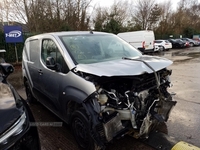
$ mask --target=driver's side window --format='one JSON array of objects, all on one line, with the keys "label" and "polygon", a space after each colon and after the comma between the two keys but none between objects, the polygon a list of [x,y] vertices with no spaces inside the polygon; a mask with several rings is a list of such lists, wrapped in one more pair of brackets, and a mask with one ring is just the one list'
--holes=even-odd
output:
[{"label": "driver's side window", "polygon": [[55,63],[55,64],[59,64],[61,68],[61,70],[60,71],[64,73],[67,73],[69,70],[65,61],[64,60],[64,59],[59,50],[56,44],[53,40],[49,39],[44,39],[42,43],[41,58],[44,64],[46,65],[46,60],[48,57],[52,57],[54,59]]},{"label": "driver's side window", "polygon": [[117,43],[119,42],[111,41],[113,42],[109,43],[108,48],[108,50],[111,56],[112,54],[113,58],[115,56],[122,56],[124,53],[124,48],[121,43]]}]

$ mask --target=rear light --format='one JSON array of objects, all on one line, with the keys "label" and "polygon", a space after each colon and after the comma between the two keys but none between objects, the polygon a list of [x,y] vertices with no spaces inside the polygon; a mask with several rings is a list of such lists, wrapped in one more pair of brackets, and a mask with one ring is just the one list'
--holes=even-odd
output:
[{"label": "rear light", "polygon": [[142,42],[142,47],[145,48],[145,41]]}]

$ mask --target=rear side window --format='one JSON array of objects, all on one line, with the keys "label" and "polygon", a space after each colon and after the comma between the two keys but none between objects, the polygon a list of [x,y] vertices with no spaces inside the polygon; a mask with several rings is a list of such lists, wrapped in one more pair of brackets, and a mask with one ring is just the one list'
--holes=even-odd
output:
[{"label": "rear side window", "polygon": [[47,57],[53,57],[56,63],[60,64],[61,66],[61,72],[66,73],[69,71],[68,67],[63,57],[58,48],[56,44],[53,40],[49,39],[44,39],[42,43],[41,58],[44,64],[46,65],[46,61]]},{"label": "rear side window", "polygon": [[157,41],[156,39],[155,43],[162,43],[162,41]]},{"label": "rear side window", "polygon": [[39,55],[39,42],[37,38],[36,40],[32,40],[26,43],[25,50],[26,55],[29,56],[26,58],[30,60],[28,61],[34,62],[38,61]]}]

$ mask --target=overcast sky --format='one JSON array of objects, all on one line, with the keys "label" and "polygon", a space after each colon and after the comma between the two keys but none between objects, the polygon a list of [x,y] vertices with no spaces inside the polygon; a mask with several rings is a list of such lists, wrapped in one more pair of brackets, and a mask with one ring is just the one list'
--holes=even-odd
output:
[{"label": "overcast sky", "polygon": [[[93,4],[97,4],[98,5],[99,4],[101,6],[111,6],[114,2],[114,0],[93,0]],[[173,9],[176,9],[177,3],[181,0],[171,0],[171,1],[173,4]],[[165,1],[166,0],[156,0],[160,3],[161,3]]]}]

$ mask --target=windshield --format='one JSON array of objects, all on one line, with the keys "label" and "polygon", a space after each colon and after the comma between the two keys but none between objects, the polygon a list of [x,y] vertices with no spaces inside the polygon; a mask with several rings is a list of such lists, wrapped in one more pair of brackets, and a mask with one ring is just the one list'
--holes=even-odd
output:
[{"label": "windshield", "polygon": [[91,34],[89,35],[71,35],[61,36],[60,38],[63,43],[70,54],[77,63],[84,64],[96,63],[101,62],[113,60],[117,59],[121,59],[123,57],[134,57],[142,55],[140,51],[135,49],[135,48],[115,35],[109,34],[111,35],[107,35]]}]

